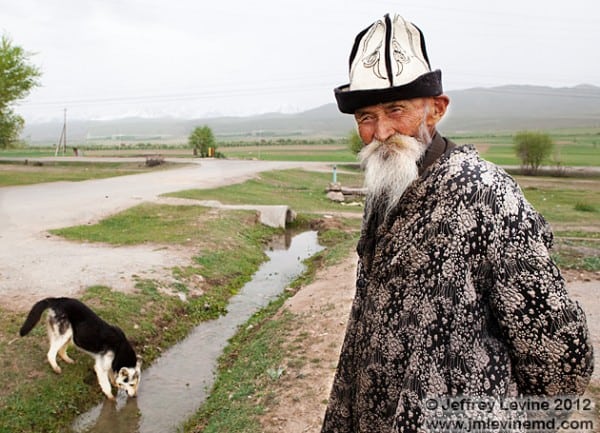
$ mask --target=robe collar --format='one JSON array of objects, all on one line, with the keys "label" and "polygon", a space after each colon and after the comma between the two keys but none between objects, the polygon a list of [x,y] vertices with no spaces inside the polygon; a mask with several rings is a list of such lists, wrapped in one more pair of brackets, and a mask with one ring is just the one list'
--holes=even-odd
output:
[{"label": "robe collar", "polygon": [[439,157],[456,146],[454,143],[441,136],[436,130],[433,136],[432,140],[427,149],[424,155],[418,165],[418,172],[420,176],[425,172],[427,168],[433,164]]}]

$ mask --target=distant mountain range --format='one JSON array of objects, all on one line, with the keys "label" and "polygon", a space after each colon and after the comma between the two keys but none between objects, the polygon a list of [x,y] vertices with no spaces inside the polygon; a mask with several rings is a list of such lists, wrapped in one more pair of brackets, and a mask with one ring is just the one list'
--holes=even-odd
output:
[{"label": "distant mountain range", "polygon": [[[537,86],[510,85],[490,88],[476,88],[446,92],[451,100],[449,111],[439,127],[444,134],[456,134],[508,132],[526,129],[537,130],[567,128],[600,128],[600,87],[585,85],[566,88],[557,88]],[[345,137],[355,127],[353,117],[339,112],[334,102],[303,112],[292,114],[271,113],[244,117],[228,117],[189,119],[167,118],[128,118],[109,120],[67,120],[67,137],[69,145],[102,142],[163,142],[184,143],[192,130],[197,126],[209,125],[218,140],[234,141],[252,139],[296,138],[305,139],[318,137],[329,138]],[[30,144],[52,144],[57,142],[63,127],[62,122],[27,123],[22,137]]]}]

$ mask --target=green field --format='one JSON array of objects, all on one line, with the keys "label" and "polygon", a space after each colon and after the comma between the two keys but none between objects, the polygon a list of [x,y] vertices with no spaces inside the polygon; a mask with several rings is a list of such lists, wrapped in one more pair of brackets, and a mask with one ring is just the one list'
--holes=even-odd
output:
[{"label": "green field", "polygon": [[[551,158],[545,161],[543,165],[554,166],[558,165],[565,166],[600,166],[600,132],[585,130],[583,131],[542,131],[550,135],[555,145],[555,151]],[[457,143],[462,144],[470,143],[475,145],[485,159],[500,165],[519,165],[520,163],[513,148],[513,134],[494,134],[492,135],[470,135],[449,137]]]},{"label": "green field", "polygon": [[[356,162],[356,156],[349,151],[347,139],[342,138],[337,139],[271,139],[247,141],[217,141],[217,151],[227,158],[274,160]],[[600,131],[593,129],[541,131],[550,135],[555,144],[555,153],[543,164],[549,166],[600,166]],[[513,134],[476,134],[455,135],[447,136],[458,144],[474,144],[485,159],[500,165],[520,165],[513,148]],[[80,153],[86,156],[145,156],[151,154],[160,154],[164,156],[188,158],[192,157],[192,150],[183,145],[173,145],[153,143],[151,147],[143,143],[124,143],[118,146],[79,146]],[[31,147],[23,149],[0,150],[0,157],[11,157],[34,158],[54,155],[54,148]],[[71,153],[67,152],[67,156],[77,159]]]}]

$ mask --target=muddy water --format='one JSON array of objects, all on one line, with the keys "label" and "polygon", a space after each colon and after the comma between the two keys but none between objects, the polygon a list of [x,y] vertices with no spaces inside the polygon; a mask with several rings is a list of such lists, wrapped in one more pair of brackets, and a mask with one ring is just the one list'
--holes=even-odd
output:
[{"label": "muddy water", "polygon": [[143,371],[138,397],[134,399],[127,399],[120,394],[116,404],[107,400],[76,419],[73,425],[74,432],[149,433],[163,433],[176,432],[179,425],[196,411],[205,399],[213,383],[217,360],[230,338],[234,335],[239,326],[245,322],[257,311],[282,292],[289,283],[305,270],[302,261],[323,249],[318,244],[317,233],[312,231],[276,240],[265,253],[270,257],[259,269],[250,281],[230,301],[226,314],[218,319],[201,324],[184,340],[170,349],[150,367]]}]

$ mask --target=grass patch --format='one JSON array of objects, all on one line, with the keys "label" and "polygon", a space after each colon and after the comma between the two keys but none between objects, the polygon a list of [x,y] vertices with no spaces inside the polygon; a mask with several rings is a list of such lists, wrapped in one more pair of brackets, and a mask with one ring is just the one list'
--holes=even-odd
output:
[{"label": "grass patch", "polygon": [[575,203],[574,209],[577,211],[582,212],[589,212],[593,213],[598,211],[596,207],[596,206],[593,205],[587,202],[584,202],[580,201]]},{"label": "grass patch", "polygon": [[575,229],[571,230],[555,230],[554,233],[556,237],[563,238],[577,238],[586,239],[590,241],[600,240],[600,232],[594,231],[595,232],[585,231],[581,231]]},{"label": "grass patch", "polygon": [[221,212],[209,208],[198,206],[174,206],[145,203],[128,209],[120,213],[105,219],[94,225],[82,225],[59,229],[51,230],[51,233],[71,240],[108,243],[115,245],[128,245],[154,243],[159,244],[188,244],[193,245],[194,240],[199,241],[210,238],[209,234],[214,233],[215,243],[226,238],[232,231],[232,226],[241,224],[253,226],[255,217],[253,213],[246,211]]},{"label": "grass patch", "polygon": [[68,181],[82,181],[92,179],[97,179],[134,174],[177,167],[181,165],[167,162],[155,167],[148,167],[143,163],[119,162],[89,162],[73,161],[65,162],[43,161],[30,161],[26,163],[16,163],[12,161],[0,161],[0,187],[7,186],[25,185],[45,182]]},{"label": "grass patch", "polygon": [[525,196],[532,204],[548,221],[554,230],[555,238],[555,246],[552,252],[552,256],[560,268],[587,271],[600,271],[600,215],[591,203],[600,203],[600,185],[597,181],[586,179],[561,179],[546,177],[535,178],[518,176],[517,180],[523,189]]},{"label": "grass patch", "polygon": [[[345,206],[327,199],[324,192],[326,187],[333,177],[330,173],[313,172],[297,169],[262,172],[260,178],[247,181],[243,183],[209,190],[187,190],[174,193],[166,194],[168,196],[200,200],[217,200],[225,204],[250,204],[263,205],[288,204],[297,212],[362,212],[362,208]],[[356,173],[340,173],[337,180],[346,186],[360,186],[362,182],[362,174]]]},{"label": "grass patch", "polygon": [[255,144],[242,146],[234,146],[220,147],[219,150],[225,154],[228,158],[270,160],[300,161],[343,162],[349,163],[356,162],[357,158],[349,149],[345,143],[340,144],[320,145],[319,144],[311,145],[275,145],[267,146]]},{"label": "grass patch", "polygon": [[551,255],[561,269],[571,269],[595,272],[600,272],[600,245],[598,233],[591,233],[569,232],[570,236],[565,236],[562,232],[560,237],[556,235],[555,250]]},{"label": "grass patch", "polygon": [[[600,166],[600,154],[597,150],[600,140],[597,130],[566,131],[556,130],[554,131],[542,131],[549,134],[556,145],[552,156],[542,163],[546,166]],[[505,134],[476,134],[451,136],[450,138],[458,144],[468,143],[473,144],[477,147],[484,158],[499,165],[509,165],[518,166],[521,162],[514,151],[513,134],[507,133]]]},{"label": "grass patch", "polygon": [[[596,225],[600,226],[600,217],[587,209],[594,208],[590,203],[600,203],[600,183],[594,180],[580,179],[562,179],[546,177],[535,178],[516,176],[515,178],[521,186],[526,197],[537,210],[551,223],[569,223],[574,230],[579,225]],[[586,210],[581,209],[582,203]]]},{"label": "grass patch", "polygon": [[55,156],[55,148],[47,146],[45,147],[36,147],[20,147],[9,149],[0,149],[0,157],[9,158],[30,158],[51,157]]}]

